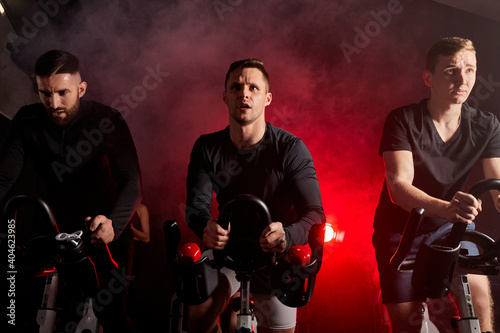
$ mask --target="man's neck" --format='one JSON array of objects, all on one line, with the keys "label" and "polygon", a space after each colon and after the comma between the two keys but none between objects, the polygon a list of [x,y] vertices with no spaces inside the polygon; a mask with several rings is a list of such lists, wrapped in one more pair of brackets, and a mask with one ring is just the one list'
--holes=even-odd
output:
[{"label": "man's neck", "polygon": [[441,104],[434,102],[431,97],[427,105],[432,119],[436,129],[441,138],[445,142],[449,142],[458,130],[460,125],[461,117],[461,108],[462,104]]},{"label": "man's neck", "polygon": [[455,122],[459,121],[461,113],[462,104],[458,104],[442,103],[432,98],[428,100],[427,106],[433,120],[438,123],[446,123]]},{"label": "man's neck", "polygon": [[240,125],[231,118],[229,125],[230,132],[230,136],[231,140],[236,147],[240,149],[249,149],[255,146],[263,137],[265,133],[266,124],[264,120],[257,120],[251,124]]}]

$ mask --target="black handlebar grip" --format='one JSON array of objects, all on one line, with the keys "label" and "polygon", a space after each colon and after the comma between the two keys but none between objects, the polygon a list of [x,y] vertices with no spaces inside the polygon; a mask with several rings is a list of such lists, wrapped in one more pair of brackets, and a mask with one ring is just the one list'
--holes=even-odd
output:
[{"label": "black handlebar grip", "polygon": [[265,203],[256,196],[248,194],[241,194],[235,196],[224,205],[218,220],[218,225],[227,230],[231,221],[231,236],[224,250],[213,250],[215,266],[225,266],[237,272],[245,270],[255,270],[267,266],[276,255],[262,252],[259,242],[259,238],[262,232],[271,222],[271,217],[268,209]]},{"label": "black handlebar grip", "polygon": [[40,198],[36,196],[26,195],[18,195],[9,199],[5,206],[4,211],[5,217],[10,220],[11,219],[16,219],[16,213],[20,206],[24,204],[28,204],[36,207],[39,211],[43,213],[44,217],[49,225],[52,234],[54,234],[49,236],[58,236],[59,232],[55,219],[52,212],[50,208],[46,202]]},{"label": "black handlebar grip", "polygon": [[[500,190],[500,179],[487,179],[477,183],[473,186],[471,188],[469,192],[471,194],[476,198],[478,198],[485,192],[491,190]],[[464,235],[467,225],[464,223],[455,223],[452,228],[451,232],[446,245],[450,247],[455,248],[459,245]]]},{"label": "black handlebar grip", "polygon": [[491,190],[499,190],[500,192],[500,179],[487,179],[477,183],[473,186],[471,188],[468,192],[474,196],[474,197],[478,198],[485,192]]},{"label": "black handlebar grip", "polygon": [[176,254],[181,240],[181,233],[180,228],[178,224],[175,220],[166,220],[163,225],[164,229],[164,236],[166,243],[167,259],[172,260],[176,258]]},{"label": "black handlebar grip", "polygon": [[414,260],[406,260],[406,256],[407,257],[413,245],[414,240],[417,232],[422,221],[424,217],[424,208],[414,208],[411,212],[409,217],[400,242],[396,251],[390,260],[390,264],[391,268],[397,271],[402,271],[409,270],[413,269],[413,268]]},{"label": "black handlebar grip", "polygon": [[252,205],[262,221],[267,225],[271,223],[271,217],[269,211],[267,207],[263,201],[257,197],[249,194],[241,194],[236,196],[225,204],[219,217],[218,223],[222,228],[227,229],[229,224],[232,213],[240,208],[244,206]]}]

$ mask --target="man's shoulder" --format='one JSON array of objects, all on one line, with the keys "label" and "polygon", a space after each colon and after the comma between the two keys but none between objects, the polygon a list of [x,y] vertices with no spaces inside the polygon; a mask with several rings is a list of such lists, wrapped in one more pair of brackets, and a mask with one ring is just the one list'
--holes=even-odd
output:
[{"label": "man's shoulder", "polygon": [[221,151],[222,148],[228,144],[229,138],[228,128],[215,132],[210,133],[202,134],[197,138],[192,148],[191,154],[191,158],[195,160],[200,158],[207,159],[213,158],[214,154]]},{"label": "man's shoulder", "polygon": [[463,109],[464,113],[470,115],[471,118],[479,119],[483,118],[484,119],[491,119],[497,117],[492,112],[471,107],[466,103],[465,102],[462,106],[462,111]]},{"label": "man's shoulder", "polygon": [[229,127],[224,128],[224,129],[214,132],[202,134],[199,136],[198,141],[209,143],[218,143],[222,142],[228,138],[229,136]]},{"label": "man's shoulder", "polygon": [[84,119],[85,122],[102,122],[107,119],[111,123],[121,123],[126,124],[126,116],[128,115],[121,114],[121,112],[107,105],[94,101],[83,101],[83,99],[80,103],[80,114],[79,119]]},{"label": "man's shoulder", "polygon": [[266,124],[266,129],[269,134],[269,135],[274,141],[283,143],[292,144],[300,141],[302,140],[293,134],[281,128],[275,126],[268,122]]},{"label": "man's shoulder", "polygon": [[80,103],[80,109],[92,114],[101,115],[115,114],[120,115],[121,113],[117,110],[113,108],[112,107],[98,102],[90,100],[81,100]]},{"label": "man's shoulder", "polygon": [[396,124],[409,124],[420,123],[424,120],[426,112],[428,113],[427,104],[428,99],[424,99],[420,101],[421,102],[404,105],[390,111],[386,118],[386,126],[392,127]]},{"label": "man's shoulder", "polygon": [[500,126],[496,115],[491,112],[474,108],[470,106],[465,102],[462,107],[462,116],[465,121],[470,121],[472,128],[476,130],[483,130],[487,128],[497,128]]},{"label": "man's shoulder", "polygon": [[422,99],[421,101],[417,103],[413,103],[402,106],[399,107],[391,111],[391,114],[400,115],[410,115],[421,114],[426,108],[426,106],[428,99]]},{"label": "man's shoulder", "polygon": [[269,151],[275,151],[278,155],[289,156],[296,156],[307,157],[311,154],[302,139],[291,133],[281,128],[279,128],[269,123],[266,124],[268,134],[266,134],[266,138],[263,143],[266,144],[266,149],[270,147]]},{"label": "man's shoulder", "polygon": [[34,120],[38,120],[42,117],[46,117],[46,112],[44,107],[42,103],[36,103],[34,104],[26,105],[20,108],[13,118],[13,121],[18,122],[22,122]]}]

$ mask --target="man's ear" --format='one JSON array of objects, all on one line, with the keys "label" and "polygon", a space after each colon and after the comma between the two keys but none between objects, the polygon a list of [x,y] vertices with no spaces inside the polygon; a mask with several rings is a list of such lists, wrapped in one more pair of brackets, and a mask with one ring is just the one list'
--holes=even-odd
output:
[{"label": "man's ear", "polygon": [[432,74],[428,69],[424,71],[422,75],[424,81],[427,86],[431,88],[433,87],[432,78]]},{"label": "man's ear", "polygon": [[272,95],[269,91],[266,96],[266,102],[265,106],[267,106],[271,104],[272,99]]},{"label": "man's ear", "polygon": [[79,92],[79,96],[80,98],[83,97],[86,92],[87,84],[85,81],[81,81],[83,82],[80,82],[78,88]]},{"label": "man's ear", "polygon": [[227,100],[225,90],[223,93],[223,100],[225,104],[227,104]]}]

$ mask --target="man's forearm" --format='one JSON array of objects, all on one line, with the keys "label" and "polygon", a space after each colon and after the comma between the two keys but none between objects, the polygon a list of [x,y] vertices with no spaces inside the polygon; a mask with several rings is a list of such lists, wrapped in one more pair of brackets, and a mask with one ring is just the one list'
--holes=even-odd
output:
[{"label": "man's forearm", "polygon": [[445,212],[449,203],[447,201],[430,196],[423,191],[412,185],[402,182],[397,182],[389,186],[389,191],[392,202],[409,212],[416,207],[424,208],[426,216],[436,218],[446,218]]}]

